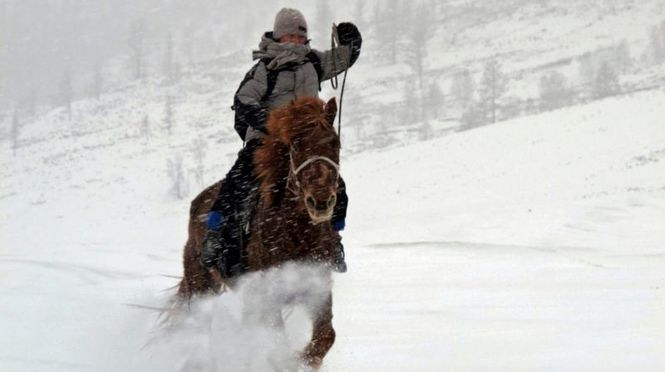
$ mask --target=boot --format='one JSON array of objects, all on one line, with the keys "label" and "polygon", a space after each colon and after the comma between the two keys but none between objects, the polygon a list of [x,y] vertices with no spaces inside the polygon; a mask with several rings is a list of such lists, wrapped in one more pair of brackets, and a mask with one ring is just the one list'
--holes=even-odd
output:
[{"label": "boot", "polygon": [[207,231],[201,254],[201,261],[202,265],[209,269],[216,268],[224,279],[228,279],[239,275],[244,272],[240,255],[239,248],[233,244],[233,239],[222,227],[222,231],[211,229]]},{"label": "boot", "polygon": [[222,269],[226,267],[225,262],[224,248],[221,241],[221,234],[219,230],[213,229],[208,229],[204,241],[202,248],[200,260],[203,266],[209,269],[215,267],[219,269],[222,277],[227,277],[227,273]]},{"label": "boot", "polygon": [[347,270],[347,265],[345,261],[345,256],[344,249],[343,245],[341,241],[342,239],[338,232],[336,232],[337,241],[335,245],[334,252],[334,256],[333,271],[340,273],[345,273]]}]

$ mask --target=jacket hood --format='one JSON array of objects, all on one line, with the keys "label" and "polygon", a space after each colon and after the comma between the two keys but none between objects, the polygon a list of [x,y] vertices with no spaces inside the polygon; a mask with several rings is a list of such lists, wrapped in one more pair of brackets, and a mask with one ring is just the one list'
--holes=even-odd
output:
[{"label": "jacket hood", "polygon": [[301,62],[305,60],[306,56],[312,50],[308,44],[303,45],[291,43],[280,43],[273,39],[273,32],[265,32],[261,39],[258,50],[254,50],[252,54],[253,59],[269,58],[273,60],[265,67],[273,70],[292,62]]}]

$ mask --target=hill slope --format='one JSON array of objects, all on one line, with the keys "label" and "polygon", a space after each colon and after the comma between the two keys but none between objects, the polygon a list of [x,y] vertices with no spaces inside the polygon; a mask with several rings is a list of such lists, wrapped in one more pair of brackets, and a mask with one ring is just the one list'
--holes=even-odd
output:
[{"label": "hill slope", "polygon": [[[400,148],[364,153],[343,159],[343,172],[349,185],[351,201],[346,242],[350,273],[336,276],[335,309],[338,338],[326,365],[326,371],[476,369],[539,369],[596,370],[611,367],[620,370],[657,370],[664,367],[662,338],[665,273],[663,222],[665,215],[665,137],[661,120],[665,115],[665,91],[651,91],[484,127]],[[1,200],[2,220],[0,330],[2,334],[0,362],[4,370],[129,370],[138,368],[176,370],[187,361],[205,365],[210,355],[227,356],[235,342],[228,337],[230,326],[221,315],[239,311],[237,297],[222,296],[218,305],[199,308],[191,321],[214,325],[187,337],[140,349],[150,339],[155,313],[126,305],[161,306],[180,272],[180,250],[185,238],[187,200],[174,202],[154,190],[162,159],[148,156],[127,162],[138,149],[130,145],[96,149],[93,168],[86,156],[66,155],[67,164],[54,168],[47,162],[34,161],[13,179],[21,188]]]}]

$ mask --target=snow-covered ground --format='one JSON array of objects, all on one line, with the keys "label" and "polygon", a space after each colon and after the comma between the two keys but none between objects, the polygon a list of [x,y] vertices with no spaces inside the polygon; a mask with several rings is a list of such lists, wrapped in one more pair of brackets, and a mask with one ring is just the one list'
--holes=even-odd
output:
[{"label": "snow-covered ground", "polygon": [[[504,122],[394,149],[370,151],[343,158],[342,167],[351,199],[345,242],[350,272],[334,277],[334,309],[337,340],[325,362],[325,371],[558,370],[665,370],[665,200],[665,91],[653,90]],[[75,140],[45,132],[41,142],[25,148],[3,170],[0,198],[0,371],[175,371],[210,366],[236,366],[273,356],[262,342],[268,339],[248,335],[237,315],[248,290],[193,305],[191,316],[167,331],[152,308],[165,306],[181,273],[180,252],[186,236],[187,200],[174,201],[165,194],[165,159],[173,148],[145,149],[132,142],[102,144],[114,133],[112,129]],[[289,345],[302,344],[306,317],[296,309],[287,322]],[[240,351],[245,344],[257,348],[255,353]],[[218,166],[224,170],[232,159],[224,157]],[[301,269],[286,274],[304,275]]]},{"label": "snow-covered ground", "polygon": [[619,370],[664,370],[665,362],[665,234],[665,92],[655,91],[507,122],[438,139],[423,144],[346,160],[344,169],[353,202],[349,227],[351,273],[339,277],[336,284],[338,344],[330,359],[331,370],[417,370],[421,371],[460,370],[569,370],[590,371]]}]

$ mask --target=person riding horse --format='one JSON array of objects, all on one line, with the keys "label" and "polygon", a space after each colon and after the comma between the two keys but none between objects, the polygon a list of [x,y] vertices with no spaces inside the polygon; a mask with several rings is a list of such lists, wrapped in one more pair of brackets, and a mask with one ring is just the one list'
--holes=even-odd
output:
[{"label": "person riding horse", "polygon": [[[219,193],[208,215],[206,239],[201,252],[200,262],[208,269],[216,268],[224,279],[234,277],[246,271],[242,249],[245,225],[249,222],[256,198],[257,182],[254,170],[253,155],[260,146],[266,130],[265,125],[269,112],[300,97],[309,96],[318,97],[321,82],[332,78],[352,66],[359,56],[362,40],[360,33],[354,24],[347,22],[339,24],[336,29],[340,46],[326,51],[311,49],[309,45],[307,24],[301,11],[284,7],[276,15],[272,32],[266,32],[262,37],[258,50],[253,51],[253,59],[259,60],[246,75],[235,94],[233,108],[235,112],[235,129],[244,142],[244,146],[231,170],[227,173]],[[337,241],[333,269],[344,273],[347,269],[339,232],[344,229],[348,199],[343,180],[339,177],[339,186],[332,221],[333,228]]]}]

